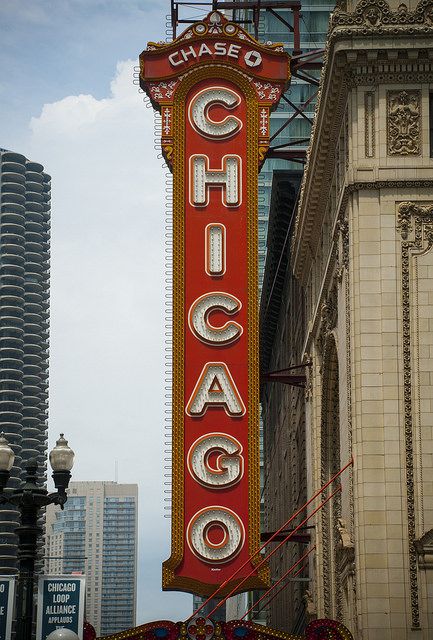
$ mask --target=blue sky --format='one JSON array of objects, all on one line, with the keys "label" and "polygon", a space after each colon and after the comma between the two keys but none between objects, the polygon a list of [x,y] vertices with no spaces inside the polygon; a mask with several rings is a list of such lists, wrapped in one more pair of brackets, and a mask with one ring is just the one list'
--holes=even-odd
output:
[{"label": "blue sky", "polygon": [[154,149],[154,127],[152,110],[144,106],[142,97],[132,82],[133,66],[148,40],[164,40],[168,2],[117,0],[1,0],[0,5],[0,147],[13,149],[42,164],[52,177],[51,316],[49,437],[51,446],[60,431],[64,431],[77,455],[72,477],[77,480],[114,480],[116,462],[119,482],[138,482],[140,495],[139,518],[140,525],[138,623],[158,619],[184,619],[191,613],[192,597],[184,594],[161,592],[161,561],[169,555],[169,521],[163,517],[164,333],[164,219],[165,173]]},{"label": "blue sky", "polygon": [[128,0],[2,0],[0,7],[1,39],[0,60],[3,71],[0,81],[2,125],[2,135],[8,137],[9,130],[20,135],[32,116],[39,113],[44,103],[57,101],[67,95],[87,92],[98,98],[104,97],[117,62],[121,60],[135,59],[149,40],[165,38],[165,26],[168,1]]}]

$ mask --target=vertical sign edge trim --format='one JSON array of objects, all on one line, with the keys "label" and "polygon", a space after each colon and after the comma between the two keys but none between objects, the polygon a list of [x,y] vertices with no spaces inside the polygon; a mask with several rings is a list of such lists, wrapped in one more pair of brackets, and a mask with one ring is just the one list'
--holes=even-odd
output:
[{"label": "vertical sign edge trim", "polygon": [[[260,540],[260,485],[258,371],[258,363],[255,355],[258,351],[258,258],[257,254],[258,154],[257,142],[258,120],[258,107],[253,90],[244,74],[235,68],[212,64],[188,71],[175,94],[173,113],[174,141],[173,176],[173,317],[175,321],[173,328],[173,402],[172,406],[173,430],[173,441],[177,445],[173,448],[172,513],[171,557],[163,562],[163,589],[195,590],[210,596],[218,585],[207,584],[188,577],[176,576],[174,570],[182,561],[184,553],[184,348],[184,252],[185,248],[184,227],[185,208],[184,197],[184,182],[185,98],[194,85],[204,79],[221,78],[233,82],[244,94],[247,106],[247,184],[248,202],[247,206],[248,262],[248,452],[249,459],[248,470],[249,487],[248,492],[249,513],[249,556],[258,552]],[[242,591],[269,586],[269,568],[263,564],[256,575],[243,582]],[[219,592],[222,597],[234,587],[232,582]],[[258,553],[251,565],[257,565],[262,559]]]}]

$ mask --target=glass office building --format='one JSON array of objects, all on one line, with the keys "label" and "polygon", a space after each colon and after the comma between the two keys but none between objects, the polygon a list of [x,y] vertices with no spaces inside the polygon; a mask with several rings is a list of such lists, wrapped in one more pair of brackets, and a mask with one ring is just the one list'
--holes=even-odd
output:
[{"label": "glass office building", "polygon": [[[335,5],[325,0],[306,0],[302,3],[300,15],[300,48],[303,55],[324,48],[328,25],[329,16]],[[296,162],[273,158],[266,160],[259,176],[259,283],[261,289],[267,251],[266,244],[273,171],[277,169],[299,169],[303,166]],[[288,118],[294,113],[294,109],[285,100],[281,100],[279,106],[271,115],[271,136],[279,132],[272,141],[271,146],[285,145],[310,136],[312,120],[314,116],[315,100],[313,99],[304,112],[304,115],[297,114],[287,126],[283,127]],[[258,39],[263,42],[281,42],[288,53],[293,55],[294,41],[293,32],[273,13],[261,8],[258,29]],[[293,76],[286,96],[295,107],[300,107],[312,97],[317,90],[317,86]],[[252,12],[241,8],[234,11],[233,19],[242,22],[252,20]],[[290,9],[275,8],[275,12],[287,23],[293,24],[293,15]],[[319,78],[320,70],[309,70],[308,75]],[[303,143],[295,147],[306,150],[308,143]],[[251,24],[244,24],[245,28],[253,33]]]},{"label": "glass office building", "polygon": [[[300,47],[303,54],[319,49],[323,49],[325,45],[329,16],[335,5],[323,0],[304,0],[302,4],[300,16]],[[267,159],[259,176],[259,281],[262,286],[267,249],[266,245],[271,191],[273,173],[274,169],[299,169],[303,167],[299,163],[278,159]],[[261,11],[259,26],[259,39],[263,41],[282,42],[286,51],[291,55],[293,51],[293,34],[288,29],[276,16],[269,12]],[[304,113],[306,117],[298,115],[284,128],[278,134],[272,142],[272,147],[291,143],[303,138],[309,138],[311,130],[311,122],[314,116],[315,99],[308,106]],[[286,96],[296,107],[300,107],[318,90],[316,86],[293,76]],[[281,129],[289,116],[294,113],[293,108],[282,99],[277,109],[271,116],[271,136]],[[291,10],[278,10],[278,14],[289,23],[293,22]],[[321,72],[312,70],[307,73],[318,78]],[[297,145],[297,148],[306,149],[309,143]]]},{"label": "glass office building", "polygon": [[112,482],[71,482],[68,499],[64,511],[51,504],[47,509],[46,572],[52,575],[67,574],[82,574],[86,576],[86,618],[94,626],[98,636],[110,635],[135,625],[137,568],[137,485],[119,484]]}]

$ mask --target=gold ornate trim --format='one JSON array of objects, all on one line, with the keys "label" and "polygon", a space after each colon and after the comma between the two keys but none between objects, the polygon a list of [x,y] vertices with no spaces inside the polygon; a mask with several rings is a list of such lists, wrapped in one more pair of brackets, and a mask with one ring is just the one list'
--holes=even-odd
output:
[{"label": "gold ornate trim", "polygon": [[[200,44],[204,38],[210,41],[217,41],[222,38],[238,42],[244,42],[258,51],[272,57],[280,57],[284,50],[284,43],[270,43],[264,44],[255,38],[238,24],[228,20],[224,14],[218,11],[213,11],[205,20],[196,22],[192,27],[188,28],[171,42],[148,42],[147,49],[140,55],[140,75],[144,77],[145,62],[143,57],[145,53],[147,59],[159,56],[163,52],[168,55],[182,45]],[[152,77],[152,82],[165,81],[172,79],[179,78],[179,71],[174,68],[172,74],[159,77]],[[262,80],[262,76],[254,67],[250,67],[247,72],[251,78]],[[290,58],[287,54],[286,81],[291,78]],[[237,72],[238,68],[228,59],[224,64]],[[216,21],[212,21],[212,16],[218,17]]]},{"label": "gold ornate trim", "polygon": [[[260,541],[260,493],[259,416],[258,321],[258,221],[257,217],[258,199],[258,146],[257,142],[258,128],[258,106],[256,94],[243,74],[229,67],[204,66],[187,72],[175,95],[173,114],[174,143],[173,170],[173,316],[176,320],[173,329],[173,442],[177,443],[173,450],[172,509],[172,552],[170,558],[163,563],[163,589],[182,589],[211,595],[216,589],[215,584],[207,584],[175,575],[175,570],[182,561],[184,553],[184,361],[184,220],[185,214],[184,191],[184,158],[185,114],[184,103],[189,90],[201,80],[211,78],[223,78],[236,84],[245,96],[247,105],[247,130],[248,258],[248,412],[249,484],[249,555],[258,552]],[[257,578],[248,579],[242,587],[242,591],[254,588],[267,588],[271,580],[268,566],[264,565],[259,569]],[[221,597],[227,594],[233,587],[233,582],[219,592]],[[258,554],[252,564],[258,565],[262,558]]]},{"label": "gold ornate trim", "polygon": [[[305,630],[305,635],[301,636],[278,630],[248,621],[238,620],[232,620],[228,622],[214,622],[210,620],[205,620],[214,628],[209,640],[233,640],[234,638],[246,636],[252,640],[315,640],[326,637],[335,640],[353,640],[352,634],[342,623],[333,620],[319,619],[309,623]],[[190,629],[187,622],[178,622],[174,623],[166,620],[147,623],[109,636],[105,636],[103,640],[157,640],[162,637],[166,640],[196,640],[198,634]],[[236,634],[236,629],[242,629],[242,636]]]},{"label": "gold ornate trim", "polygon": [[223,37],[229,39],[244,40],[258,49],[276,55],[280,54],[283,47],[283,43],[267,43],[266,46],[237,23],[229,21],[225,15],[219,11],[213,11],[210,15],[214,14],[220,19],[217,21],[196,21],[192,27],[188,28],[170,42],[148,42],[147,52],[158,51],[162,50],[167,51],[174,49],[186,41],[189,44],[201,41],[204,37],[217,40]]}]

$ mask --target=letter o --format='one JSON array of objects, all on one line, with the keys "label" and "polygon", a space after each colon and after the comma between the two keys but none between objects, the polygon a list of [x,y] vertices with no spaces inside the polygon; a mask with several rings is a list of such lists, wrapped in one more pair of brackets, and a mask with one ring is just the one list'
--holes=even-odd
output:
[{"label": "letter o", "polygon": [[[239,517],[231,510],[225,507],[219,506],[210,506],[199,511],[193,516],[188,524],[186,535],[187,541],[190,548],[194,555],[203,561],[210,564],[219,564],[228,562],[236,556],[242,548],[245,540],[245,532],[243,524]],[[209,535],[212,528],[217,528],[221,530],[223,539],[219,542],[212,542]]]}]

